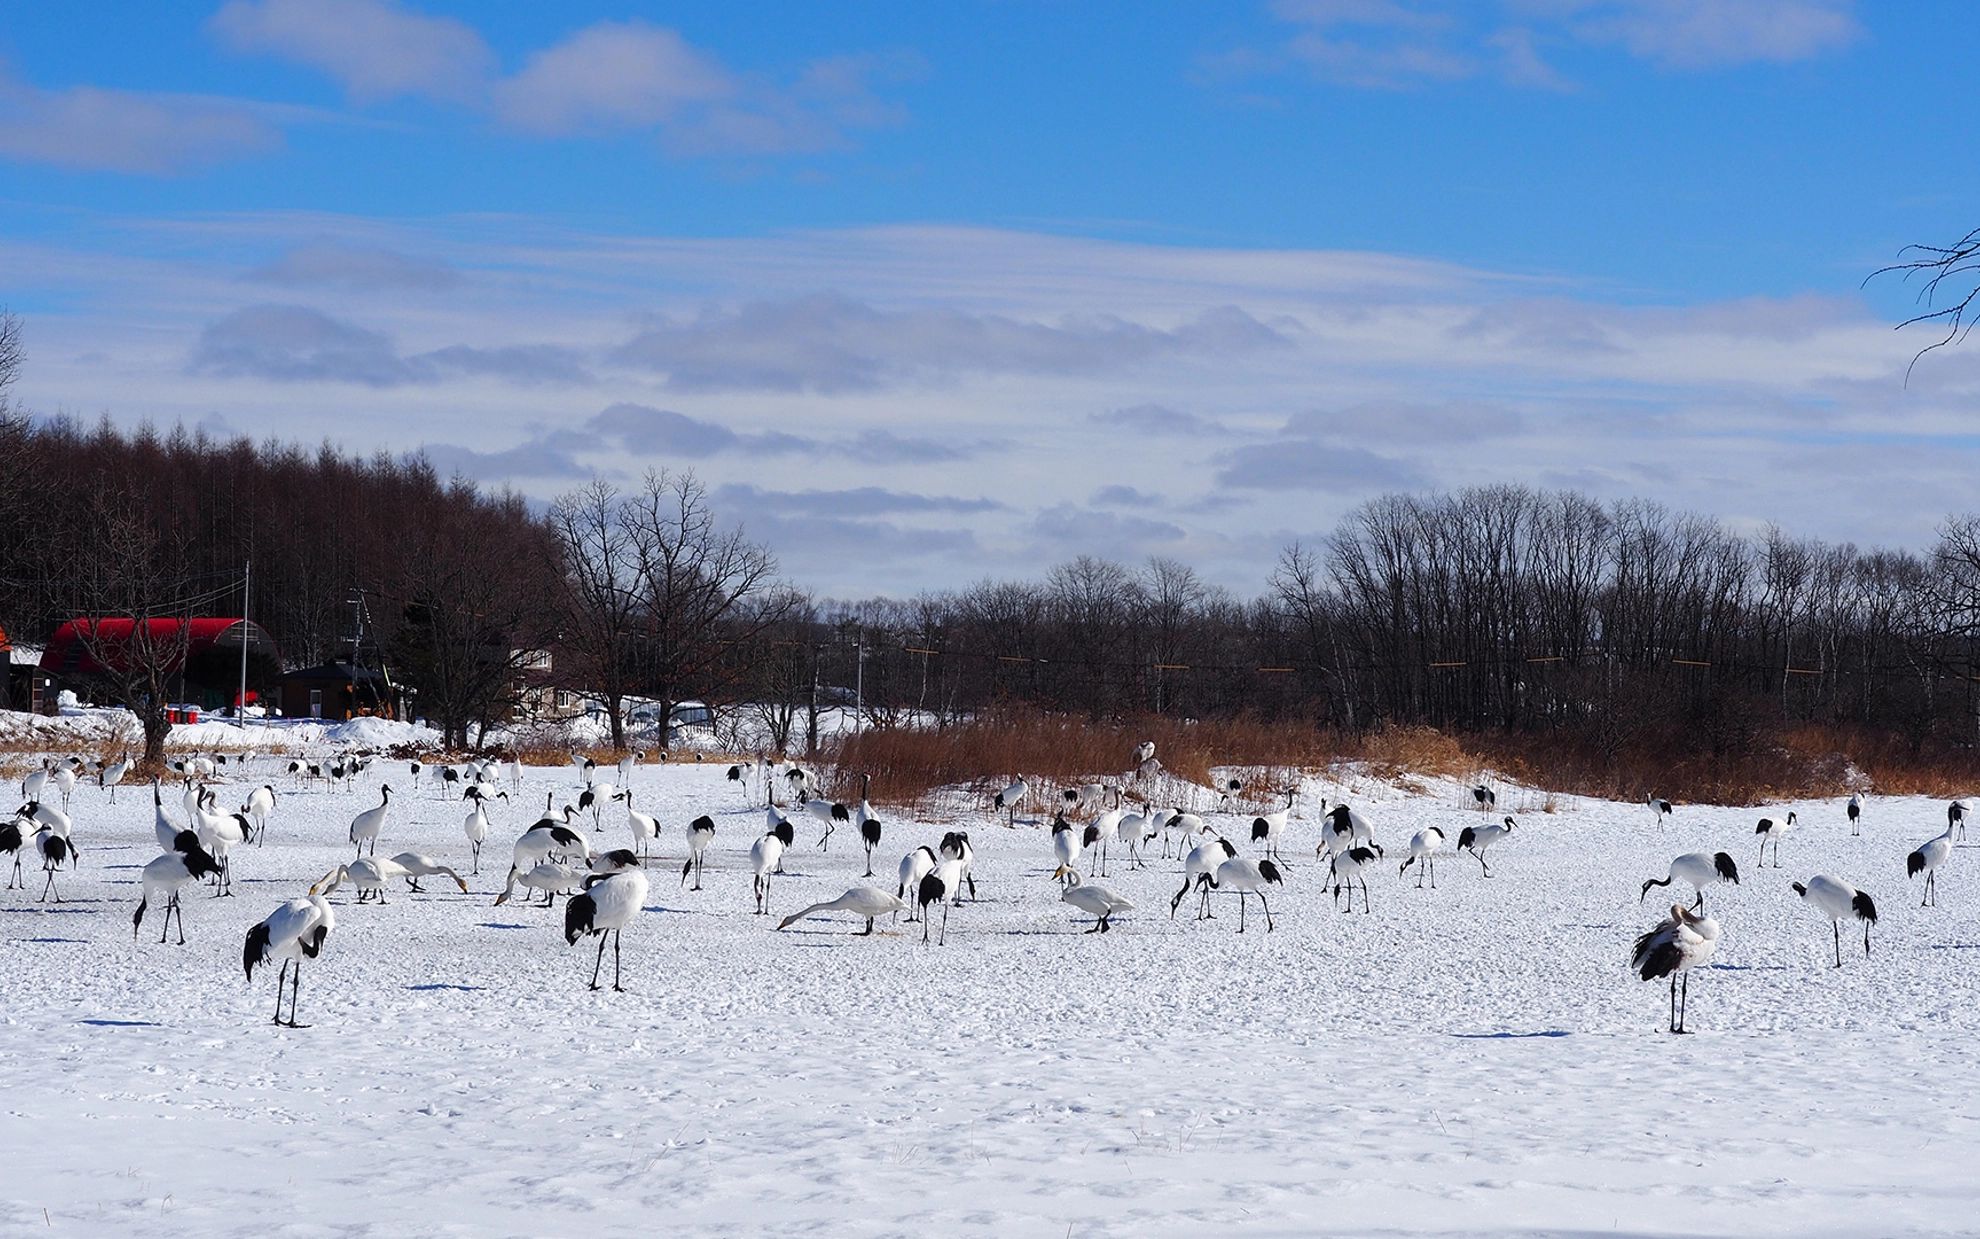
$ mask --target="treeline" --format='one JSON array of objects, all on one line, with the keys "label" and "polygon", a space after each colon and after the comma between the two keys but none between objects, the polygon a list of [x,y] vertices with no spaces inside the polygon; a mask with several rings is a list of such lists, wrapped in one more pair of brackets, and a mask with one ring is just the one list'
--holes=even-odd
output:
[{"label": "treeline", "polygon": [[[909,600],[825,601],[783,582],[770,548],[749,541],[691,474],[656,472],[629,490],[594,482],[535,512],[517,496],[441,478],[422,457],[353,456],[331,449],[0,416],[0,625],[31,643],[73,615],[238,615],[244,565],[253,560],[251,611],[295,665],[346,657],[361,623],[365,650],[417,693],[417,710],[462,745],[511,711],[540,650],[554,655],[554,684],[601,702],[620,745],[633,700],[744,706],[753,728],[785,752],[815,749],[821,710],[858,705],[868,728],[951,725],[1007,711],[1089,720],[1255,720],[1353,735],[1396,724],[1513,738],[1599,766],[1662,758],[1724,759],[1766,749],[1792,727],[1816,725],[1919,751],[1969,753],[1980,721],[1980,521],[1953,519],[1929,552],[1880,551],[1738,529],[1657,505],[1508,486],[1372,500],[1318,544],[1288,546],[1258,596],[1237,597],[1172,559],[1131,565],[1080,556],[1033,580],[995,580]],[[155,686],[123,684],[126,701],[157,699]]]},{"label": "treeline", "polygon": [[[0,414],[0,623],[20,641],[44,641],[59,623],[78,615],[177,617],[247,613],[273,636],[291,665],[349,658],[361,634],[368,662],[382,657],[417,691],[420,709],[459,740],[471,724],[490,718],[513,683],[518,650],[540,648],[554,637],[561,566],[556,540],[520,498],[441,478],[421,456],[359,458],[331,448],[211,437],[182,427],[167,433],[10,416]],[[154,704],[152,687],[134,681],[116,686],[135,706]],[[164,729],[146,708],[147,733]],[[251,595],[242,594],[251,560]]]},{"label": "treeline", "polygon": [[1358,508],[1321,544],[1287,547],[1261,596],[1242,600],[1204,583],[1188,566],[1157,558],[1137,567],[1081,557],[1034,581],[994,581],[914,600],[812,605],[789,618],[758,665],[761,699],[803,699],[817,680],[841,703],[856,685],[870,723],[884,727],[916,713],[951,723],[1000,706],[1082,713],[1094,719],[1146,716],[1294,719],[1349,733],[1395,724],[1526,737],[1601,764],[1656,754],[1733,758],[1776,742],[1784,728],[1811,724],[1894,740],[1911,749],[1971,749],[1980,715],[1974,635],[1980,592],[1980,524],[1953,519],[1929,554],[1867,550],[1769,532],[1750,537],[1715,520],[1636,500],[1605,504],[1576,493],[1497,485],[1441,495],[1381,497]]}]

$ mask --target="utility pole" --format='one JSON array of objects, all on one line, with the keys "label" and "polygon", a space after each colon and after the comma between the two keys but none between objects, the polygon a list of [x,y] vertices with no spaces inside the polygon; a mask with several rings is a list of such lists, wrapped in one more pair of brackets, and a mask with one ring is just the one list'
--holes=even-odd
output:
[{"label": "utility pole", "polygon": [[856,686],[855,731],[856,735],[863,732],[863,673],[866,654],[863,642],[863,631],[856,638]]},{"label": "utility pole", "polygon": [[246,724],[248,653],[250,633],[248,626],[249,622],[251,587],[251,557],[244,564],[241,646],[240,686],[235,715],[237,723],[244,729]]}]

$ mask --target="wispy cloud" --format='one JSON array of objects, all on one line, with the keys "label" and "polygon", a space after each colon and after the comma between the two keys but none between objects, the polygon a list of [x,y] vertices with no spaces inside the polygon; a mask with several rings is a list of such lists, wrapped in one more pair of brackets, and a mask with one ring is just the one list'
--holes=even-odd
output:
[{"label": "wispy cloud", "polygon": [[691,319],[667,319],[638,334],[615,353],[615,361],[660,372],[671,389],[683,391],[761,390],[833,393],[865,391],[896,383],[940,381],[965,373],[1069,374],[1099,372],[1160,358],[1233,358],[1290,344],[1280,332],[1234,306],[1211,307],[1170,326],[1156,326],[1113,315],[1064,315],[1047,322],[929,306],[886,310],[836,294],[817,294],[788,300],[762,301],[707,311]]},{"label": "wispy cloud", "polygon": [[302,305],[258,304],[235,311],[203,327],[186,363],[189,372],[288,383],[332,382],[381,388],[437,382],[450,375],[491,377],[522,385],[590,383],[590,376],[576,351],[553,345],[517,345],[486,347],[455,345],[408,355],[401,353],[386,333],[370,330]]},{"label": "wispy cloud", "polygon": [[1211,76],[1257,76],[1296,71],[1332,84],[1361,88],[1396,89],[1485,78],[1520,87],[1571,91],[1576,83],[1556,62],[1576,52],[1612,48],[1663,70],[1690,72],[1761,63],[1788,64],[1842,51],[1862,37],[1850,0],[1440,0],[1276,0],[1271,11],[1292,29],[1282,41],[1270,46],[1237,48],[1209,57],[1204,66]]},{"label": "wispy cloud", "polygon": [[283,143],[281,129],[268,118],[266,111],[246,102],[209,96],[117,90],[85,85],[46,90],[16,79],[0,64],[0,157],[76,169],[146,175],[167,175],[186,172],[280,148]]},{"label": "wispy cloud", "polygon": [[271,261],[249,272],[246,278],[253,281],[298,288],[338,287],[367,291],[409,290],[414,291],[443,291],[460,285],[463,276],[456,268],[436,258],[411,255],[383,247],[327,240],[293,246]]}]

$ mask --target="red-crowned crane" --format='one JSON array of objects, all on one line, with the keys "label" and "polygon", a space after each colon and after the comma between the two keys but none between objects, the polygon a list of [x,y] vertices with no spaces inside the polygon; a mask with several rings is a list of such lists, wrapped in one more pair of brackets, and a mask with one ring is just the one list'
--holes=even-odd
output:
[{"label": "red-crowned crane", "polygon": [[[1684,1034],[1689,970],[1709,962],[1720,934],[1718,923],[1712,918],[1673,904],[1667,918],[1640,936],[1634,946],[1630,966],[1645,982],[1669,976],[1671,987],[1671,1011],[1669,1031],[1675,1034]],[[1683,981],[1682,995],[1680,991],[1680,977]]]},{"label": "red-crowned crane", "polygon": [[1782,866],[1778,854],[1781,839],[1796,825],[1797,819],[1795,812],[1790,811],[1784,819],[1778,821],[1772,818],[1760,818],[1754,832],[1759,838],[1759,855],[1755,867],[1764,867],[1768,843],[1773,843],[1776,869]]},{"label": "red-crowned crane", "polygon": [[1870,928],[1879,918],[1872,896],[1842,881],[1823,875],[1815,875],[1806,883],[1797,882],[1790,884],[1794,892],[1831,921],[1836,968],[1843,967],[1840,952],[1840,923],[1846,919],[1855,919],[1863,923],[1863,946],[1866,959],[1870,957]]},{"label": "red-crowned crane", "polygon": [[621,981],[621,947],[622,931],[642,908],[648,889],[647,875],[634,857],[632,867],[604,876],[587,879],[583,892],[572,895],[566,904],[565,929],[567,944],[574,945],[582,935],[596,935],[600,941],[589,989],[599,990],[599,977],[607,936],[612,941],[615,965],[613,991],[623,992]]},{"label": "red-crowned crane", "polygon": [[1725,852],[1710,853],[1696,852],[1681,855],[1673,859],[1664,878],[1647,880],[1642,884],[1639,900],[1641,904],[1652,887],[1667,887],[1675,883],[1683,883],[1695,889],[1696,897],[1691,908],[1703,908],[1705,888],[1724,882],[1738,885],[1740,880],[1734,859]]},{"label": "red-crowned crane", "polygon": [[1484,854],[1493,845],[1513,833],[1516,823],[1512,817],[1506,816],[1501,823],[1479,827],[1466,827],[1459,833],[1458,850],[1471,852],[1480,863],[1483,876],[1488,878],[1492,876]]},{"label": "red-crowned crane", "polygon": [[[296,1023],[296,1005],[299,998],[300,974],[303,960],[319,958],[328,935],[335,925],[334,913],[327,902],[320,894],[286,901],[267,918],[250,929],[246,937],[243,955],[244,968],[249,983],[256,967],[278,957],[284,962],[279,978],[274,1023],[292,1028],[308,1027]],[[285,985],[290,989],[289,1019],[284,1021],[281,1015],[281,1002]],[[295,972],[293,984],[289,983],[289,970],[293,962]]]},{"label": "red-crowned crane", "polygon": [[865,927],[859,936],[874,934],[874,922],[880,915],[897,914],[905,908],[904,900],[896,896],[866,885],[859,885],[849,889],[836,899],[810,905],[784,918],[776,927],[781,930],[807,917],[827,912],[842,911],[851,912],[865,920]]}]

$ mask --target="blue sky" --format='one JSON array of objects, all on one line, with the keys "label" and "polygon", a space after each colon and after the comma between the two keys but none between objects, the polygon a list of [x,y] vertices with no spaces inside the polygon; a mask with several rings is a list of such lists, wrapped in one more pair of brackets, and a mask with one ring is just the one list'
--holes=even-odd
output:
[{"label": "blue sky", "polygon": [[28,320],[30,364],[13,394],[27,408],[407,449],[543,497],[595,472],[629,477],[648,464],[695,467],[808,582],[835,592],[910,591],[1079,553],[1176,555],[1248,593],[1285,539],[1318,536],[1351,504],[1386,489],[1509,480],[1639,495],[1842,540],[1919,543],[1964,497],[1974,362],[1939,353],[1904,387],[1903,368],[1924,338],[1890,333],[1909,292],[1860,280],[1906,241],[1952,238],[1980,221],[1956,126],[1980,10],[1960,3],[1865,7],[1836,0],[1290,0],[1255,4],[473,5],[355,0],[235,0],[217,5],[15,6],[0,27],[0,300]]}]

